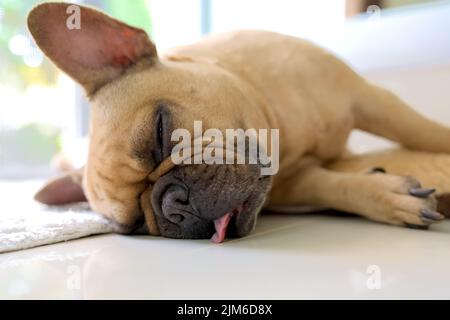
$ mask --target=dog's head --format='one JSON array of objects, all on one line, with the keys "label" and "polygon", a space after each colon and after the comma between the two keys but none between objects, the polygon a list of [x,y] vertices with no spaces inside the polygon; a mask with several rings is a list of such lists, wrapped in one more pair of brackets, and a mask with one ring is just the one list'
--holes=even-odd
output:
[{"label": "dog's head", "polygon": [[[271,177],[261,176],[260,164],[184,164],[173,166],[152,183],[147,177],[169,158],[176,143],[170,138],[174,129],[187,128],[194,138],[193,121],[202,121],[203,131],[213,127],[223,131],[228,128],[265,128],[262,117],[244,82],[214,63],[199,61],[191,57],[158,57],[156,48],[144,31],[127,25],[91,8],[72,6],[66,3],[45,3],[31,10],[28,19],[29,28],[37,44],[56,65],[83,86],[91,102],[90,144],[88,161],[84,169],[49,182],[36,196],[39,201],[49,204],[58,204],[87,199],[93,209],[125,226],[132,227],[145,217],[154,220],[155,225],[148,224],[151,233],[174,238],[209,238],[215,235],[214,239],[219,242],[226,236],[244,236],[252,230],[269,189]],[[144,215],[146,207],[150,207],[154,218]],[[69,19],[78,19],[79,27]]]}]

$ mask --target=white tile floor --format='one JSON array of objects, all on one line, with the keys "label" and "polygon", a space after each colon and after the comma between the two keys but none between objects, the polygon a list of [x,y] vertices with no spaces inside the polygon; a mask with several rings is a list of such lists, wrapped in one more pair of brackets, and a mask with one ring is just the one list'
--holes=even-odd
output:
[{"label": "white tile floor", "polygon": [[[98,298],[215,299],[249,299],[374,298],[450,298],[450,221],[445,222],[428,231],[411,230],[374,223],[359,218],[318,215],[270,215],[261,216],[256,232],[248,237],[226,242],[220,245],[213,245],[208,241],[191,241],[139,236],[104,235],[12,253],[0,254],[0,298],[75,298],[85,299]],[[381,279],[379,289],[374,289],[377,271],[368,273],[368,267],[376,265]]]}]

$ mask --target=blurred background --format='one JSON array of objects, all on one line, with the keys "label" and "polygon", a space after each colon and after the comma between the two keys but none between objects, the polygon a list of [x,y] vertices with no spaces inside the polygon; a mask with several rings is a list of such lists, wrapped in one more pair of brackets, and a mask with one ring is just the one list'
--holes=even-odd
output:
[{"label": "blurred background", "polygon": [[[450,1],[383,0],[379,1],[346,0],[103,0],[70,1],[93,5],[128,23],[146,30],[155,42],[160,52],[170,47],[196,41],[206,34],[244,28],[253,28],[271,30],[309,39],[332,51],[365,76],[393,90],[421,111],[438,120],[450,123]],[[30,0],[0,0],[0,180],[40,178],[55,174],[55,155],[65,153],[78,165],[82,165],[85,156],[80,147],[85,144],[89,117],[89,109],[81,91],[69,78],[57,70],[33,43],[26,27],[26,14],[33,6],[44,1]],[[358,133],[352,136],[352,145],[356,151],[361,152],[388,145],[386,141]]]}]

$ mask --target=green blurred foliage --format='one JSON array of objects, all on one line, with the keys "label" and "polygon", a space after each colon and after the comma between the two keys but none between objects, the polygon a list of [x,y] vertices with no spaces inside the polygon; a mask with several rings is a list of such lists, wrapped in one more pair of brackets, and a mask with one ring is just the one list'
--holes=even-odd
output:
[{"label": "green blurred foliage", "polygon": [[[6,83],[20,89],[25,89],[30,83],[38,83],[48,85],[54,84],[58,73],[56,69],[48,59],[44,59],[43,63],[37,68],[27,66],[24,62],[24,57],[15,55],[10,51],[9,46],[11,38],[19,34],[30,37],[27,29],[26,18],[29,11],[37,4],[46,1],[38,0],[0,0],[0,83]],[[84,3],[99,6],[113,16],[132,25],[143,29],[150,33],[151,31],[151,20],[146,0],[134,0],[130,1],[122,0],[91,0]]]},{"label": "green blurred foliage", "polygon": [[[23,35],[31,38],[27,27],[26,18],[29,11],[37,4],[46,1],[38,0],[0,0],[0,85],[8,85],[24,91],[31,84],[54,85],[59,71],[54,66],[46,57],[39,67],[30,67],[24,61],[24,57],[13,53],[10,49],[10,40],[17,35]],[[19,163],[29,165],[48,164],[52,157],[61,148],[61,140],[60,129],[42,124],[34,123],[16,129],[7,129],[0,124],[0,163]],[[151,33],[151,20],[146,0],[86,0],[84,4],[96,6],[107,12],[112,16],[129,24],[143,29]],[[0,108],[12,107],[3,105],[0,103]]]},{"label": "green blurred foliage", "polygon": [[146,0],[134,0],[130,1],[118,0],[105,0],[105,8],[107,12],[116,18],[125,22],[133,26],[143,29],[148,33],[151,34],[152,28],[150,14],[148,6]]},{"label": "green blurred foliage", "polygon": [[26,23],[26,16],[29,10],[35,5],[42,1],[34,0],[29,0],[25,1],[19,0],[0,0],[0,82],[22,89],[26,88],[29,83],[37,83],[50,84],[54,83],[57,74],[55,69],[49,61],[45,59],[39,68],[33,68],[29,67],[25,64],[22,56],[14,55],[9,48],[9,43],[12,37],[18,34],[24,35],[28,35]]}]

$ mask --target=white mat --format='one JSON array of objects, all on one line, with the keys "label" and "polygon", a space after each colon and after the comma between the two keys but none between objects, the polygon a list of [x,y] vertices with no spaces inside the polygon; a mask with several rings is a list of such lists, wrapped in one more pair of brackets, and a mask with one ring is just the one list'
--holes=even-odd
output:
[{"label": "white mat", "polygon": [[40,183],[10,183],[0,183],[0,194],[2,195],[0,203],[0,253],[18,250],[80,238],[96,234],[119,232],[116,225],[104,217],[89,210],[87,204],[78,204],[69,206],[57,207],[50,207],[42,206],[32,200],[32,195]]}]

